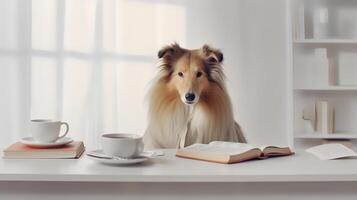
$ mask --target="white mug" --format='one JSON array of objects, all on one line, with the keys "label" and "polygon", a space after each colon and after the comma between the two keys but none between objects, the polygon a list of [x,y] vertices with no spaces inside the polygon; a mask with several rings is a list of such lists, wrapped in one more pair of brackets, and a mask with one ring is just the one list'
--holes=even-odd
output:
[{"label": "white mug", "polygon": [[[55,121],[43,119],[38,119],[34,120],[31,120],[30,129],[31,134],[35,141],[40,142],[46,143],[49,142],[54,142],[66,136],[69,130],[69,126],[68,123],[59,121]],[[62,124],[66,126],[66,130],[64,134],[61,136],[60,135],[61,128]]]},{"label": "white mug", "polygon": [[114,133],[111,133],[107,134],[103,134],[101,138],[102,147],[105,154],[110,156],[114,156],[126,158],[134,157],[139,155],[143,150],[143,146],[142,137],[138,135],[128,134]]}]

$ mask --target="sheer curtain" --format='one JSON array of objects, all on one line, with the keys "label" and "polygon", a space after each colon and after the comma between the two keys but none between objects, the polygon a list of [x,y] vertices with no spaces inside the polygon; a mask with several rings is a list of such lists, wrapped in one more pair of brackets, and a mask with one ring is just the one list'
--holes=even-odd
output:
[{"label": "sheer curtain", "polygon": [[99,136],[104,132],[125,132],[143,134],[146,126],[146,118],[145,93],[155,73],[156,53],[162,45],[176,41],[186,48],[197,48],[206,43],[221,49],[224,53],[224,70],[227,77],[227,87],[232,100],[235,117],[242,127],[251,143],[286,145],[289,120],[288,85],[287,72],[289,61],[287,39],[289,33],[287,24],[286,0],[267,1],[263,0],[34,0],[0,0],[0,148],[28,135],[28,126],[30,119],[39,118],[59,119],[70,123],[70,136],[76,139],[85,141],[88,147],[98,148]]},{"label": "sheer curtain", "polygon": [[151,80],[155,74],[156,51],[163,45],[177,40],[185,46],[185,6],[178,1],[110,0],[36,0],[29,1],[10,0],[1,0],[0,5],[0,116],[0,146],[7,145],[22,137],[29,135],[28,127],[30,119],[57,119],[68,122],[70,126],[69,136],[79,140],[85,140],[87,147],[98,147],[98,138],[104,132],[123,132],[143,134],[146,124],[145,94]]}]

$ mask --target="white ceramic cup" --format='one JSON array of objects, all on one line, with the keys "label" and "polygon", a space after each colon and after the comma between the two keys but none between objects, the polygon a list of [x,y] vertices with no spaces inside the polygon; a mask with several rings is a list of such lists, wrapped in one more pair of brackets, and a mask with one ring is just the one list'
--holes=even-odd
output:
[{"label": "white ceramic cup", "polygon": [[[68,123],[59,121],[55,121],[44,119],[37,119],[35,120],[31,120],[30,129],[31,134],[35,141],[39,142],[44,143],[54,142],[66,136],[69,130],[69,126]],[[63,135],[61,136],[60,137],[61,127],[63,124],[66,128],[66,129]]]},{"label": "white ceramic cup", "polygon": [[127,158],[134,157],[140,154],[143,150],[143,144],[142,137],[138,135],[130,134],[114,133],[110,133],[108,134],[103,134],[101,138],[101,142],[103,150],[106,155]]}]

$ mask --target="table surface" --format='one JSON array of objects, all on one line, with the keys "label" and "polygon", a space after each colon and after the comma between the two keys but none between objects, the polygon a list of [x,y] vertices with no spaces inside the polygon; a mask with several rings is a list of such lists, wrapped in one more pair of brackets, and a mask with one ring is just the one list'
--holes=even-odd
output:
[{"label": "table surface", "polygon": [[79,159],[0,159],[0,181],[57,181],[80,182],[305,182],[328,181],[357,181],[357,159],[347,159],[323,161],[303,151],[296,151],[295,155],[284,157],[279,157],[262,160],[255,160],[231,165],[206,162],[175,157],[175,149],[164,150],[165,155],[136,165],[105,165],[89,159],[84,155]]}]

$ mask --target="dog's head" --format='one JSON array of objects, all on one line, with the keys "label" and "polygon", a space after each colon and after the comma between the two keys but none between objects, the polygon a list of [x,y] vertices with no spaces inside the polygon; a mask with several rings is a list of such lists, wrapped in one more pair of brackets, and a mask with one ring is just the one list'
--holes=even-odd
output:
[{"label": "dog's head", "polygon": [[220,50],[211,47],[206,45],[199,49],[190,50],[181,48],[177,43],[172,45],[166,46],[158,52],[158,56],[161,62],[162,61],[160,65],[164,73],[163,77],[167,80],[169,87],[177,91],[182,102],[188,105],[196,104],[200,99],[201,96],[208,93],[210,87],[214,84],[221,86],[223,83],[223,76],[222,67],[223,55]]}]

